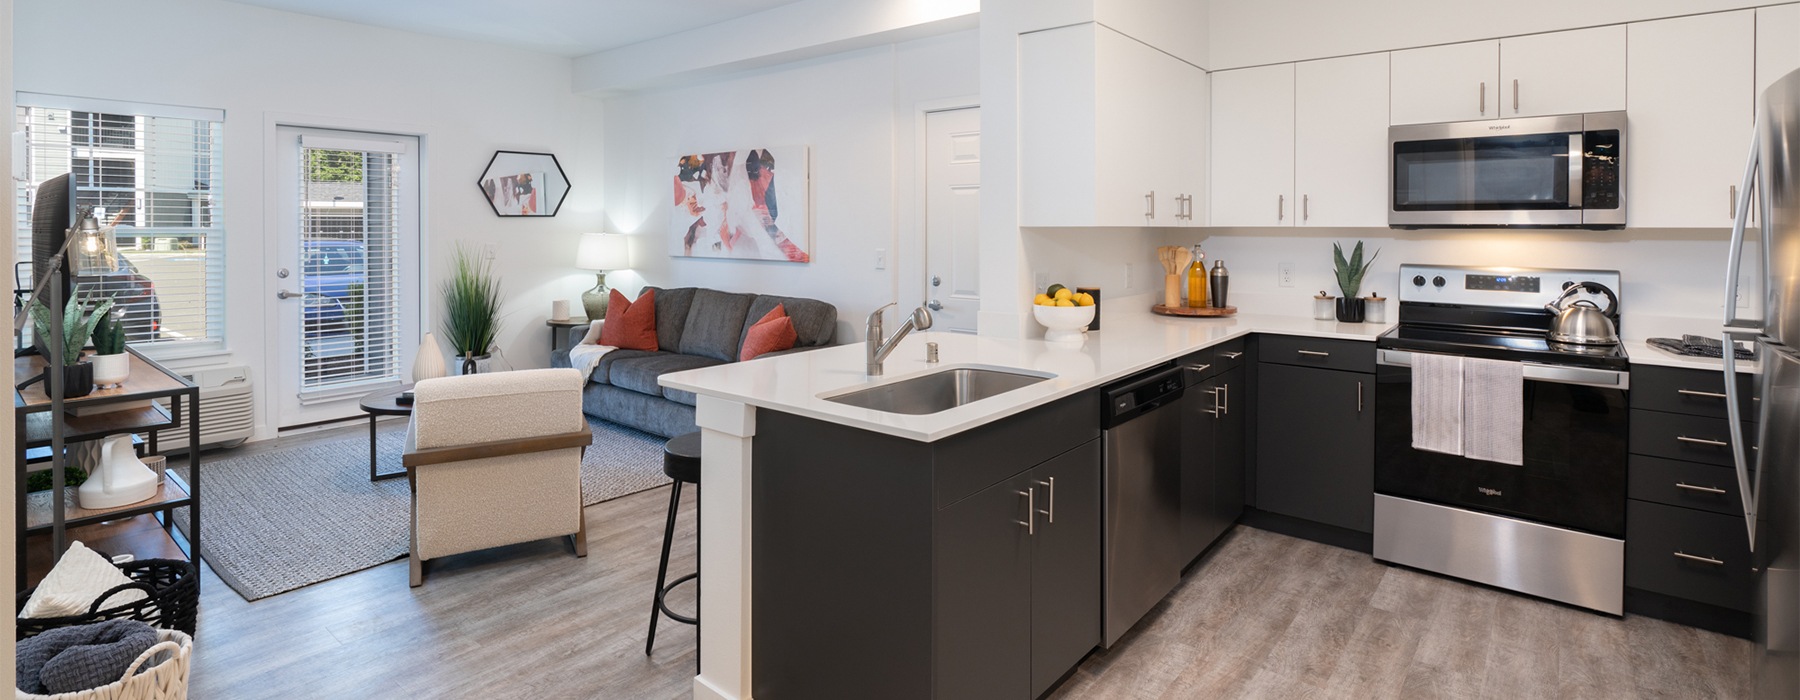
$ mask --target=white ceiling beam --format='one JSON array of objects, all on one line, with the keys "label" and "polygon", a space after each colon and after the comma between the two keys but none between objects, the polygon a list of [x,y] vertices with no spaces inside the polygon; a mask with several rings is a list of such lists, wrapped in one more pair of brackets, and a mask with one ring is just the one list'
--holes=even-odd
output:
[{"label": "white ceiling beam", "polygon": [[598,96],[692,84],[723,75],[848,51],[978,27],[979,0],[803,0],[740,18],[574,59],[573,86],[576,93]]}]

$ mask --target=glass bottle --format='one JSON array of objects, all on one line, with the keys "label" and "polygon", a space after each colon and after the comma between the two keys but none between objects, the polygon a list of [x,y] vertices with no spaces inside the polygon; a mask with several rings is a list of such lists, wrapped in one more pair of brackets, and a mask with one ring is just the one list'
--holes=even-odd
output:
[{"label": "glass bottle", "polygon": [[1187,306],[1191,308],[1202,308],[1207,306],[1208,290],[1207,270],[1204,261],[1205,253],[1200,245],[1196,243],[1193,247],[1193,261],[1186,272],[1187,280]]}]

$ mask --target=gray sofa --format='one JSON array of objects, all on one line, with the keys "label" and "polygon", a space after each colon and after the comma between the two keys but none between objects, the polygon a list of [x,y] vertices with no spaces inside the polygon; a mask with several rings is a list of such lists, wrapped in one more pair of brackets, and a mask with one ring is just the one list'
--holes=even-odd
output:
[{"label": "gray sofa", "polygon": [[[835,339],[838,313],[834,305],[813,299],[727,292],[693,287],[665,289],[655,288],[656,331],[659,351],[623,350],[611,351],[599,362],[583,392],[583,410],[588,415],[669,438],[695,430],[695,397],[692,393],[663,388],[656,383],[659,375],[739,361],[738,355],[749,326],[780,303],[795,326],[797,340],[794,349],[761,356],[767,357],[831,345]],[[567,349],[553,352],[552,367],[570,367]],[[570,328],[569,346],[577,343],[586,335],[587,327]]]}]

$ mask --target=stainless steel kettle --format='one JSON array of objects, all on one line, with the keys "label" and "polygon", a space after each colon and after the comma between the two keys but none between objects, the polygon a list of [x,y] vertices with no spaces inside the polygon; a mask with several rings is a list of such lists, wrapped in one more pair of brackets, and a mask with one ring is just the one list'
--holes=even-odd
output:
[{"label": "stainless steel kettle", "polygon": [[[1546,305],[1546,309],[1556,314],[1548,335],[1549,342],[1578,345],[1615,345],[1620,342],[1616,326],[1612,319],[1618,309],[1618,299],[1615,293],[1604,285],[1594,282],[1582,282],[1571,285],[1553,302]],[[1607,298],[1608,305],[1604,310],[1592,301],[1584,299],[1569,301],[1584,291],[1600,294]]]}]

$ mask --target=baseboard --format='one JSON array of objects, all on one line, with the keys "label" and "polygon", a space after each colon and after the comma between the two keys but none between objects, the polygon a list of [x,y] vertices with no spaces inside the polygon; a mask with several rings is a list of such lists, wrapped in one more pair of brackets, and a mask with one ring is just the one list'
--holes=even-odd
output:
[{"label": "baseboard", "polygon": [[1674,597],[1645,590],[1628,587],[1625,590],[1624,605],[1627,615],[1639,615],[1746,639],[1753,639],[1754,616],[1750,613]]},{"label": "baseboard", "polygon": [[1253,508],[1246,508],[1238,523],[1250,527],[1364,553],[1373,553],[1372,534],[1353,530]]}]

